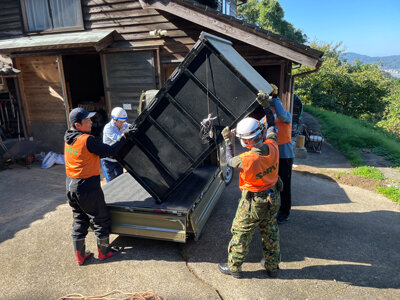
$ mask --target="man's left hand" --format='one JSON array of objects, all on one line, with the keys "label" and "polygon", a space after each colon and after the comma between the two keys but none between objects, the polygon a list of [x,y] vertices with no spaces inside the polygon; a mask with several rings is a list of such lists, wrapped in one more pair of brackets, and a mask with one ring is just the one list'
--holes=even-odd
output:
[{"label": "man's left hand", "polygon": [[264,92],[260,90],[257,95],[257,101],[262,107],[267,108],[269,107],[269,101],[268,97]]}]

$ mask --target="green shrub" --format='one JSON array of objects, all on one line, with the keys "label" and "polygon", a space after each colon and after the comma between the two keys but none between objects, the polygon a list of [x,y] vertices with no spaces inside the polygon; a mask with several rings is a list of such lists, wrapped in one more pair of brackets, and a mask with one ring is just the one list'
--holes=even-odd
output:
[{"label": "green shrub", "polygon": [[385,178],[381,171],[380,172],[377,168],[369,166],[362,166],[360,167],[354,168],[351,172],[351,174],[362,177],[376,179],[381,180],[385,179]]},{"label": "green shrub", "polygon": [[388,198],[394,201],[399,202],[400,202],[400,188],[392,186],[388,186],[390,187],[378,187],[377,190],[380,193],[384,195]]}]

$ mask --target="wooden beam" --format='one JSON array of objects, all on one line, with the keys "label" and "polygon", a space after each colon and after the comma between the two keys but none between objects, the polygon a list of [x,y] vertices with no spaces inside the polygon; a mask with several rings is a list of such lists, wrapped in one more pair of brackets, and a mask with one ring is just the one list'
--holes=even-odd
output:
[{"label": "wooden beam", "polygon": [[114,20],[142,16],[155,16],[159,15],[159,13],[152,9],[147,10],[139,9],[130,9],[132,10],[120,11],[110,11],[97,13],[89,14],[84,15],[84,21],[110,20]]},{"label": "wooden beam", "polygon": [[[28,139],[28,135],[32,137],[32,129],[31,124],[30,111],[27,99],[26,99],[24,83],[23,77],[22,75],[19,79],[19,86],[22,103],[22,105],[24,108],[24,116],[26,125],[27,135],[25,138]],[[16,65],[19,70],[21,70],[21,62],[24,60],[21,58],[15,60]]]},{"label": "wooden beam", "polygon": [[120,10],[124,10],[141,8],[140,2],[136,1],[138,2],[119,3],[115,4],[108,4],[102,3],[102,5],[84,7],[83,11],[84,11],[85,14],[89,14],[103,12],[107,12]]},{"label": "wooden beam", "polygon": [[242,29],[233,26],[227,23],[174,2],[167,0],[160,1],[156,0],[152,0],[148,1],[144,0],[139,0],[144,10],[145,9],[154,9],[164,11],[189,21],[217,32],[228,37],[234,38],[264,50],[275,54],[301,64],[311,67],[316,67],[320,59],[315,59],[281,45],[277,43]]},{"label": "wooden beam", "polygon": [[166,18],[160,15],[156,15],[152,16],[144,15],[145,16],[140,16],[128,18],[120,19],[113,19],[90,21],[85,21],[85,28],[88,29],[103,28],[110,28],[108,27],[115,28],[121,26],[126,26],[138,24],[140,25],[157,23],[160,22],[167,22]]},{"label": "wooden beam", "polygon": [[21,89],[19,83],[19,78],[14,78],[14,80],[17,96],[18,112],[20,117],[18,118],[21,120],[19,120],[22,125],[24,139],[28,139],[28,133],[26,119],[25,109],[21,95]]},{"label": "wooden beam", "polygon": [[113,4],[127,2],[128,2],[132,0],[127,1],[119,0],[82,0],[82,4],[86,6],[94,6],[98,5]]},{"label": "wooden beam", "polygon": [[57,65],[59,72],[61,88],[64,105],[64,109],[66,117],[66,123],[68,129],[71,125],[69,120],[70,104],[71,99],[69,99],[66,89],[66,84],[62,56],[58,54],[57,59]]}]

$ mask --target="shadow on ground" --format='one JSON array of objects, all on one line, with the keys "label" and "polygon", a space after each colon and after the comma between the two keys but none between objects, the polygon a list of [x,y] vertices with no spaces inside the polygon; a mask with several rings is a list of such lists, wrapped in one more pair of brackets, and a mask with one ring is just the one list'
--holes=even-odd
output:
[{"label": "shadow on ground", "polygon": [[[296,279],[337,280],[356,286],[382,288],[400,288],[398,271],[400,266],[400,241],[396,237],[400,232],[400,213],[386,210],[356,211],[345,206],[358,206],[347,197],[346,191],[334,182],[294,173],[293,186],[294,194],[292,215],[288,223],[280,225],[282,260],[279,279],[291,280]],[[172,251],[180,251],[181,257],[191,264],[206,262],[215,264],[226,261],[228,244],[231,237],[230,228],[235,213],[237,202],[240,196],[236,171],[235,179],[223,194],[199,241],[190,240],[185,244],[147,240],[136,238],[120,237],[115,241],[118,245],[130,248],[120,259],[151,260],[162,260],[169,261],[172,257],[168,254]],[[246,263],[258,263],[261,258],[261,239],[258,230],[253,239]],[[258,271],[244,272],[245,278],[267,278],[261,267]]]},{"label": "shadow on ground", "polygon": [[13,237],[19,231],[29,227],[31,223],[42,218],[47,213],[55,210],[58,205],[66,203],[65,188],[65,169],[64,165],[56,165],[48,169],[41,169],[40,164],[36,163],[29,169],[19,165],[12,165],[11,168],[0,172],[0,188],[1,192],[0,203],[0,243]]}]

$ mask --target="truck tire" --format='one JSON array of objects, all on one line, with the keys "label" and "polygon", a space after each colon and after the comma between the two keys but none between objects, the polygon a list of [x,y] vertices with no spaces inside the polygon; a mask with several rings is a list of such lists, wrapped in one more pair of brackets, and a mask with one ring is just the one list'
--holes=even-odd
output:
[{"label": "truck tire", "polygon": [[223,171],[222,174],[221,172],[222,176],[222,177],[226,185],[229,185],[231,182],[233,178],[233,168],[229,166],[227,166],[224,173]]}]

